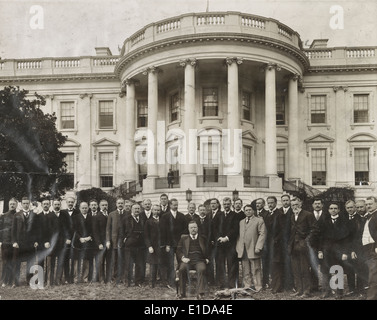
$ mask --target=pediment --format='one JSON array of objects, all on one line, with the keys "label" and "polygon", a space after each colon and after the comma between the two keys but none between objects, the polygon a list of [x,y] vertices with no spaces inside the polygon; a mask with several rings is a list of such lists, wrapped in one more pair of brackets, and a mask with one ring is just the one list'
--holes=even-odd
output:
[{"label": "pediment", "polygon": [[367,133],[359,133],[352,136],[348,139],[346,140],[349,142],[375,142],[377,141],[377,137],[371,134]]},{"label": "pediment", "polygon": [[174,128],[176,129],[170,129],[167,134],[166,138],[166,142],[168,142],[173,141],[178,139],[179,140],[184,139],[186,135],[182,129],[178,129]]},{"label": "pediment", "polygon": [[92,144],[95,147],[116,147],[120,145],[120,143],[114,141],[106,138],[103,138],[97,141]]},{"label": "pediment", "polygon": [[63,147],[79,147],[82,145],[76,141],[72,139],[67,139]]},{"label": "pediment", "polygon": [[277,135],[277,143],[288,143],[288,136],[284,135]]},{"label": "pediment", "polygon": [[318,134],[310,138],[304,140],[305,143],[332,143],[336,140],[332,138],[322,134]]},{"label": "pediment", "polygon": [[245,140],[250,140],[256,142],[257,142],[258,139],[256,135],[250,130],[247,130],[242,133],[242,138]]}]

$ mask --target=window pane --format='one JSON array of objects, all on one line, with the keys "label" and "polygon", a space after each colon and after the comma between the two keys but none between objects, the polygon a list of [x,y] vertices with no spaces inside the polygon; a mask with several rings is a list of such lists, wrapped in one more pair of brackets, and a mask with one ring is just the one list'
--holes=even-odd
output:
[{"label": "window pane", "polygon": [[68,184],[69,188],[74,188],[74,153],[66,153],[65,156],[64,161],[65,161],[67,165],[66,170],[67,170],[66,175],[67,179],[69,179],[69,180]]},{"label": "window pane", "polygon": [[284,125],[285,123],[285,96],[283,95],[281,95],[276,97],[276,124],[279,125]]},{"label": "window pane", "polygon": [[243,148],[243,158],[242,156],[243,164],[243,169],[246,170],[250,171],[251,169],[251,147],[245,146]]},{"label": "window pane", "polygon": [[354,97],[354,123],[365,123],[369,122],[369,111],[368,98],[368,94],[355,94]]},{"label": "window pane", "polygon": [[100,101],[99,104],[99,128],[113,128],[113,101]]},{"label": "window pane", "polygon": [[311,123],[326,123],[326,96],[324,95],[319,95],[317,96],[312,96],[311,99]]},{"label": "window pane", "polygon": [[369,179],[369,149],[365,148],[358,148],[356,149],[355,150],[354,158],[355,172],[355,185],[368,185]]},{"label": "window pane", "polygon": [[113,154],[114,153],[110,152],[99,153],[100,163],[100,187],[112,187],[113,185]]},{"label": "window pane", "polygon": [[147,127],[148,113],[148,101],[146,100],[138,100],[138,127]]},{"label": "window pane", "polygon": [[326,175],[327,171],[326,166],[326,149],[312,149],[312,153],[311,151],[312,157],[312,185],[326,185]]},{"label": "window pane", "polygon": [[61,102],[60,106],[61,108],[61,128],[64,129],[74,129],[75,125],[74,121],[75,119],[75,109],[74,102]]},{"label": "window pane", "polygon": [[218,169],[216,168],[209,168],[205,167],[203,170],[203,182],[218,182]]},{"label": "window pane", "polygon": [[243,119],[251,121],[251,93],[249,92],[243,91],[242,94],[242,115]]},{"label": "window pane", "polygon": [[284,173],[285,171],[285,150],[277,150],[277,169],[278,173]]},{"label": "window pane", "polygon": [[218,116],[218,89],[216,88],[203,88],[203,116]]},{"label": "window pane", "polygon": [[177,93],[170,97],[170,120],[171,122],[176,121],[178,120],[179,108],[180,108],[179,101],[179,94]]}]

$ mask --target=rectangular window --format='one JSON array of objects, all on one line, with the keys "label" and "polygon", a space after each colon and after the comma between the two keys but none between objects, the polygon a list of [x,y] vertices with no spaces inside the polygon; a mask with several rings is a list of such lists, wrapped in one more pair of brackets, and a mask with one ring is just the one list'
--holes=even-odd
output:
[{"label": "rectangular window", "polygon": [[204,162],[203,171],[203,182],[218,182],[219,177],[218,176],[219,171],[218,167],[219,163],[219,144],[217,143],[208,142],[203,145],[203,164]]},{"label": "rectangular window", "polygon": [[369,99],[369,95],[367,94],[355,94],[353,98],[354,104],[354,108],[353,112],[354,118],[354,123],[368,123],[369,121],[369,105],[368,101]]},{"label": "rectangular window", "polygon": [[61,102],[60,106],[60,110],[61,114],[60,113],[61,119],[61,129],[74,129],[75,127],[75,106],[74,102]]},{"label": "rectangular window", "polygon": [[277,152],[277,170],[278,176],[284,180],[285,174],[285,150],[283,149],[278,149]]},{"label": "rectangular window", "polygon": [[66,174],[67,180],[68,188],[73,189],[74,187],[74,166],[75,168],[74,162],[75,164],[74,157],[74,153],[66,153],[65,156],[64,160],[66,163],[67,164],[66,171],[65,176]]},{"label": "rectangular window", "polygon": [[326,123],[326,95],[313,95],[315,96],[311,96],[311,111],[310,109],[311,115],[311,123],[314,124],[322,124]]},{"label": "rectangular window", "polygon": [[148,101],[146,100],[138,100],[137,102],[138,120],[138,127],[147,127],[148,115]]},{"label": "rectangular window", "polygon": [[99,128],[102,129],[112,129],[113,127],[113,101],[109,100],[111,101],[99,101]]},{"label": "rectangular window", "polygon": [[246,91],[243,91],[242,94],[242,118],[245,120],[251,121],[252,112],[251,105],[251,93]]},{"label": "rectangular window", "polygon": [[283,95],[277,95],[276,98],[276,125],[285,125],[285,96]]},{"label": "rectangular window", "polygon": [[170,122],[177,121],[178,119],[180,106],[179,99],[179,93],[176,93],[170,96]]},{"label": "rectangular window", "polygon": [[312,155],[312,185],[326,185],[326,176],[327,172],[326,165],[326,149],[312,149],[311,153]]},{"label": "rectangular window", "polygon": [[218,116],[218,89],[216,88],[203,88],[203,115],[204,117],[209,116]]},{"label": "rectangular window", "polygon": [[100,187],[113,187],[113,153],[111,152],[101,152],[103,153],[99,153],[100,167]]},{"label": "rectangular window", "polygon": [[355,185],[368,185],[369,179],[369,149],[367,148],[358,148],[354,150],[354,155],[355,177]]},{"label": "rectangular window", "polygon": [[250,184],[251,170],[251,152],[252,148],[248,146],[243,146],[243,153],[242,157],[243,165],[243,171],[244,183],[249,184]]}]

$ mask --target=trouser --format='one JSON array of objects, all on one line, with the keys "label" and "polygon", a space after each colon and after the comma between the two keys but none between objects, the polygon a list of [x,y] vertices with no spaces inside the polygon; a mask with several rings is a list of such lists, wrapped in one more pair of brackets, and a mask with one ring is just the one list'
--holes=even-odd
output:
[{"label": "trouser", "polygon": [[63,253],[64,259],[63,257],[64,263],[63,261],[64,267],[64,272],[65,280],[69,283],[73,283],[74,280],[77,275],[75,273],[75,268],[74,249],[69,245],[65,244],[64,247],[64,255]]},{"label": "trouser", "polygon": [[30,272],[31,266],[35,264],[36,262],[35,250],[34,249],[19,247],[21,248],[13,248],[13,255],[14,277],[14,284],[19,287],[20,281],[20,274],[21,266],[22,262],[26,261],[26,284],[28,285],[33,274]]},{"label": "trouser", "polygon": [[242,262],[243,287],[248,288],[249,288],[254,284],[255,289],[258,291],[262,289],[262,273],[261,258],[248,259],[246,251],[245,249],[244,252],[241,262]]},{"label": "trouser", "polygon": [[284,263],[281,261],[272,261],[271,264],[271,288],[273,292],[280,292],[283,288],[283,281]]},{"label": "trouser", "polygon": [[125,280],[128,281],[128,285],[132,284],[131,283],[131,276],[133,268],[133,264],[135,264],[135,272],[134,281],[135,285],[138,285],[144,282],[144,277],[145,255],[145,248],[125,248]]},{"label": "trouser", "polygon": [[[358,258],[356,259],[350,259],[345,262],[345,273],[347,276],[347,280],[348,288],[349,292],[362,292],[367,284],[368,280],[368,269],[366,265],[362,259]],[[357,256],[360,257],[360,255]]]},{"label": "trouser", "polygon": [[51,285],[60,285],[62,281],[63,276],[64,264],[64,257],[65,253],[64,249],[60,249],[48,256],[46,260],[46,269],[47,273],[45,279],[50,282],[48,283]]},{"label": "trouser", "polygon": [[162,258],[163,263],[166,268],[167,274],[167,279],[168,285],[173,286],[175,282],[175,260],[174,260],[176,256],[175,251],[176,253],[176,247],[171,246],[169,252],[164,252],[161,258]]},{"label": "trouser", "polygon": [[1,279],[3,284],[8,285],[12,285],[12,284],[14,280],[13,268],[14,270],[13,261],[13,249],[12,244],[7,244],[3,243],[1,247],[2,257],[2,274]]},{"label": "trouser", "polygon": [[322,262],[318,257],[317,251],[312,248],[309,248],[310,269],[310,274],[311,292],[315,292],[319,290],[320,279],[322,272],[323,274],[322,268],[323,270]]},{"label": "trouser", "polygon": [[298,293],[302,293],[309,294],[311,286],[310,277],[310,265],[308,256],[308,252],[305,250],[296,250],[298,251],[293,250],[291,257],[291,261],[294,280],[295,286]]},{"label": "trouser", "polygon": [[190,268],[196,270],[197,274],[197,294],[203,294],[205,293],[206,283],[206,265],[204,261],[196,261],[198,262],[193,262],[185,263],[181,262],[179,268],[179,284],[180,294],[184,296],[186,295],[186,283],[188,278],[190,280],[188,276]]},{"label": "trouser", "polygon": [[334,266],[341,266],[345,271],[344,265],[345,265],[344,261],[341,260],[341,258],[337,257],[335,253],[334,252],[330,252],[328,253],[324,252],[324,257],[322,265],[322,278],[323,276],[322,285],[322,289],[324,292],[328,292],[332,289],[337,291],[338,294],[343,294],[344,287],[345,286],[338,283],[333,284],[337,287],[331,287],[330,284],[330,268]]},{"label": "trouser", "polygon": [[104,246],[105,247],[101,250],[97,250],[96,254],[95,255],[95,268],[96,272],[95,281],[107,283],[111,281],[111,267],[110,269],[111,261],[111,251],[109,250]]}]

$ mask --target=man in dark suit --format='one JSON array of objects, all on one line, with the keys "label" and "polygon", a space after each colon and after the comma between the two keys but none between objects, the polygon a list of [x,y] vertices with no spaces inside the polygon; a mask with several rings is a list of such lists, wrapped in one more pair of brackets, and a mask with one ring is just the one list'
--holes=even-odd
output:
[{"label": "man in dark suit", "polygon": [[124,207],[124,199],[119,197],[116,201],[116,205],[117,209],[111,212],[108,217],[106,228],[106,247],[111,253],[111,264],[110,262],[111,281],[116,280],[117,284],[121,283],[123,272],[123,264],[121,251],[122,251],[119,247],[119,232],[121,224],[121,221],[125,214]]},{"label": "man in dark suit", "polygon": [[169,212],[170,210],[169,200],[167,194],[166,195],[165,193],[160,195],[160,200],[161,216],[165,213]]},{"label": "man in dark suit", "polygon": [[18,202],[14,197],[9,200],[9,211],[5,213],[0,215],[0,241],[2,264],[2,276],[1,274],[2,287],[8,286],[12,285],[14,281],[12,259],[13,255],[12,238],[12,227],[14,216],[16,213]]},{"label": "man in dark suit", "polygon": [[30,201],[28,197],[23,197],[21,202],[22,210],[16,213],[13,220],[12,227],[13,258],[14,264],[14,285],[19,287],[21,263],[26,260],[26,281],[28,286],[33,274],[29,272],[31,267],[36,261],[37,248],[40,244],[40,222],[35,212],[30,210]]},{"label": "man in dark suit", "polygon": [[[196,213],[196,204],[191,202],[191,203],[188,204],[188,212],[189,213],[185,214],[185,218],[187,226],[188,228],[188,223],[193,220],[199,223],[199,217]],[[187,231],[188,233],[188,229],[187,227]]]},{"label": "man in dark suit", "polygon": [[186,285],[189,269],[195,269],[197,272],[198,285],[197,286],[197,299],[203,299],[204,297],[206,286],[206,266],[209,262],[207,249],[206,246],[206,239],[198,234],[198,226],[196,221],[190,221],[188,227],[189,231],[189,235],[183,234],[177,246],[177,256],[179,263],[179,279],[180,297],[182,298],[186,296]]},{"label": "man in dark suit", "polygon": [[257,209],[256,216],[261,217],[264,219],[267,216],[268,212],[265,208],[265,200],[263,198],[259,198],[255,200],[256,208]]},{"label": "man in dark suit", "polygon": [[96,250],[94,251],[95,257],[95,264],[96,276],[95,281],[102,283],[107,283],[111,281],[110,266],[111,253],[106,247],[106,229],[108,217],[108,204],[107,200],[101,200],[99,204],[100,211],[94,216],[92,216],[93,228],[93,239]]},{"label": "man in dark suit", "polygon": [[148,259],[150,266],[150,271],[152,286],[153,289],[156,285],[157,277],[157,273],[159,269],[160,271],[161,279],[163,284],[166,286],[167,284],[167,271],[166,266],[161,266],[161,257],[165,248],[161,243],[160,218],[160,206],[156,204],[152,206],[152,218],[146,220],[144,230],[144,239],[148,254]]},{"label": "man in dark suit", "polygon": [[319,233],[316,237],[312,242],[312,246],[309,247],[311,260],[310,259],[311,265],[310,273],[311,275],[311,292],[314,293],[319,291],[319,286],[320,280],[323,276],[321,275],[322,271],[322,265],[323,261],[318,258],[318,254],[319,246],[318,240],[320,237],[320,233],[322,229],[323,231],[322,225],[328,214],[323,208],[324,204],[323,200],[320,198],[314,198],[312,202],[312,207],[313,209],[311,213],[314,217],[317,224],[317,230]]},{"label": "man in dark suit", "polygon": [[144,282],[145,256],[144,228],[145,220],[140,215],[140,205],[136,203],[131,206],[131,214],[126,216],[121,225],[119,241],[123,241],[125,254],[124,257],[124,274],[125,284],[128,280],[128,286],[131,286],[131,276],[133,269],[133,265],[135,265],[135,275],[134,282],[135,286],[141,287]]},{"label": "man in dark suit", "polygon": [[64,252],[65,240],[67,237],[65,226],[66,218],[61,210],[61,203],[60,199],[54,199],[52,203],[53,211],[49,212],[50,213],[44,215],[46,222],[46,232],[44,232],[45,237],[44,242],[46,249],[47,247],[46,270],[46,277],[47,285],[60,285],[62,280],[64,263]]},{"label": "man in dark suit", "polygon": [[267,197],[267,203],[269,210],[264,219],[267,232],[267,235],[264,247],[265,260],[265,264],[263,267],[263,279],[265,284],[269,284],[269,279],[271,279],[271,287],[272,293],[277,293],[282,291],[283,287],[283,265],[284,261],[283,234],[283,230],[279,224],[281,211],[277,207],[277,199],[274,195]]},{"label": "man in dark suit", "polygon": [[80,214],[74,216],[73,225],[74,235],[72,240],[72,244],[74,248],[75,252],[77,267],[76,265],[77,283],[86,283],[90,281],[89,276],[90,268],[89,270],[90,263],[93,259],[92,250],[92,217],[89,211],[89,207],[87,202],[81,202],[79,208]]},{"label": "man in dark suit", "polygon": [[239,221],[240,221],[246,217],[246,216],[243,210],[242,211],[243,203],[242,199],[238,198],[233,201],[233,203],[234,211]]},{"label": "man in dark suit", "polygon": [[305,298],[310,296],[311,283],[310,280],[310,265],[309,248],[311,240],[318,234],[316,221],[312,213],[304,210],[302,210],[302,201],[297,196],[291,200],[291,205],[293,213],[291,220],[291,231],[288,252],[291,256],[292,268],[294,279],[295,287],[297,291],[292,295]]},{"label": "man in dark suit", "polygon": [[225,284],[225,265],[222,254],[219,249],[220,243],[218,240],[222,235],[223,226],[224,220],[224,214],[221,210],[221,205],[218,199],[214,198],[210,200],[210,204],[211,212],[209,216],[210,218],[210,243],[211,247],[210,252],[210,261],[208,267],[210,270],[210,276],[209,280],[210,284],[217,285],[221,289],[223,289]]},{"label": "man in dark suit", "polygon": [[[344,262],[347,261],[348,257],[350,254],[350,235],[348,219],[344,214],[340,213],[339,204],[331,202],[328,209],[329,214],[325,219],[321,227],[321,231],[319,245],[318,258],[322,260],[323,258],[322,271],[323,278],[322,287],[323,293],[322,298],[327,298],[331,294],[330,283],[330,268],[336,265],[345,266]],[[343,288],[338,288],[336,291],[338,297],[343,295]]]},{"label": "man in dark suit", "polygon": [[278,227],[282,233],[282,247],[281,245],[282,252],[283,266],[282,264],[283,271],[283,275],[282,288],[290,293],[293,289],[294,285],[291,262],[290,256],[288,254],[289,238],[290,240],[291,222],[292,215],[293,213],[290,204],[290,197],[287,193],[281,196],[282,207],[278,210],[280,210],[278,221]]},{"label": "man in dark suit", "polygon": [[79,214],[79,210],[74,207],[76,199],[70,196],[66,198],[67,209],[61,211],[64,217],[65,221],[65,231],[66,237],[64,249],[64,274],[66,283],[73,283],[75,275],[74,252],[71,243],[73,235],[73,222],[74,216]]},{"label": "man in dark suit", "polygon": [[351,241],[350,247],[351,254],[349,258],[345,263],[345,272],[347,275],[348,291],[348,295],[362,294],[367,283],[367,270],[366,266],[363,261],[363,257],[362,234],[364,226],[366,219],[359,215],[356,211],[356,206],[354,200],[350,200],[345,203],[345,208],[347,212],[347,218],[349,226]]},{"label": "man in dark suit", "polygon": [[175,277],[174,258],[176,251],[177,246],[180,239],[181,235],[185,233],[187,224],[183,213],[177,211],[178,207],[178,199],[171,199],[169,203],[170,211],[162,215],[160,223],[161,225],[162,245],[165,245],[164,261],[167,265],[168,273],[168,285],[173,287]]},{"label": "man in dark suit", "polygon": [[377,197],[370,196],[366,198],[366,210],[367,208],[366,220],[363,231],[362,236],[362,240],[365,262],[368,268],[368,279],[367,300],[377,300],[377,238]]}]

